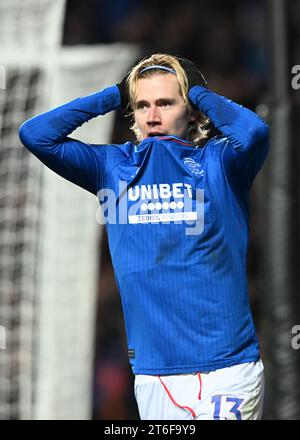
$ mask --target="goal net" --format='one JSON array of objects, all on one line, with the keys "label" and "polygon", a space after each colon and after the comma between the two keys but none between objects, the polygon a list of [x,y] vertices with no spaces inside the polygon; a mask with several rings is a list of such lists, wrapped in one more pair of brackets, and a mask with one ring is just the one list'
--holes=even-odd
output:
[{"label": "goal net", "polygon": [[[65,4],[64,0],[0,0],[0,206],[0,324],[2,340],[0,346],[0,419],[87,419],[91,417],[92,379],[97,282],[101,228],[96,221],[97,200],[94,196],[59,177],[44,166],[20,144],[17,131],[22,122],[37,113],[118,82],[138,55],[137,47],[121,44],[61,47],[61,39]],[[113,114],[93,119],[71,135],[92,143],[109,143]]]}]

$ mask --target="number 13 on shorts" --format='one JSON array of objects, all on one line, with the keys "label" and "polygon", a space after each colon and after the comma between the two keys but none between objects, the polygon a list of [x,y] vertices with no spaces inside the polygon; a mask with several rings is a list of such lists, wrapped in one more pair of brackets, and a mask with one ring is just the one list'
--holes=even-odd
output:
[{"label": "number 13 on shorts", "polygon": [[225,419],[232,419],[236,418],[238,420],[242,420],[240,409],[240,407],[244,399],[223,395],[213,395],[211,401],[214,407],[213,418],[214,420]]}]

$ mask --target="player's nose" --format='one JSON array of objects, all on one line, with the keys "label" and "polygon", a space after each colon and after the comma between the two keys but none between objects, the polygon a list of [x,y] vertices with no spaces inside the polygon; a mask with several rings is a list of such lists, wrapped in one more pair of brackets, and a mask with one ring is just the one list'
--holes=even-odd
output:
[{"label": "player's nose", "polygon": [[159,109],[155,106],[151,106],[149,109],[147,116],[147,124],[150,125],[154,123],[159,123],[160,121],[160,116]]}]

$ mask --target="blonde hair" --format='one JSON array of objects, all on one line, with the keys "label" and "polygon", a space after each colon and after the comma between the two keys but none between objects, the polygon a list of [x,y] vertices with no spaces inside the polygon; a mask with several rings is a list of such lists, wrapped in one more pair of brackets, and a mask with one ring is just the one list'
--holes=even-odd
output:
[{"label": "blonde hair", "polygon": [[[193,111],[196,115],[196,119],[189,123],[188,140],[196,145],[200,145],[202,140],[208,137],[209,130],[207,128],[209,120],[202,112],[194,108],[189,100],[188,91],[188,82],[186,74],[178,59],[174,56],[166,54],[156,53],[142,60],[136,65],[132,69],[129,74],[127,80],[127,85],[129,93],[129,102],[132,109],[134,109],[134,105],[137,95],[137,83],[140,78],[148,78],[158,73],[163,75],[169,73],[169,71],[157,68],[154,68],[141,73],[144,68],[157,65],[170,68],[174,70],[178,81],[180,93],[189,112]],[[138,141],[142,140],[140,131],[135,121],[134,122],[131,128],[135,134]],[[129,115],[133,116],[133,111]]]}]

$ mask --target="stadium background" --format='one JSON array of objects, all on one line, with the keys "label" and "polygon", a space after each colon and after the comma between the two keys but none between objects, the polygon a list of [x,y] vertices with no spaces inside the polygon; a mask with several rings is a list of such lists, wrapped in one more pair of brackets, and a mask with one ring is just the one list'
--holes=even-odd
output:
[{"label": "stadium background", "polygon": [[[298,253],[299,247],[299,154],[297,129],[300,121],[300,89],[293,87],[293,66],[300,65],[300,0],[188,0],[84,0],[67,0],[63,22],[62,45],[66,47],[108,45],[124,43],[135,48],[137,58],[153,52],[165,52],[189,58],[201,68],[208,80],[210,88],[260,113],[271,126],[271,152],[268,161],[253,187],[251,233],[248,267],[250,297],[266,370],[266,390],[264,419],[300,419],[300,351],[292,343],[293,327],[300,324]],[[114,280],[105,232],[99,234],[99,254],[96,262],[97,282],[95,308],[95,333],[92,356],[91,407],[87,417],[99,420],[124,420],[139,419],[133,395],[133,379],[128,362],[124,325],[119,297]],[[118,143],[133,139],[128,122],[117,111],[109,136],[111,142]],[[0,386],[0,408],[11,404],[19,393],[1,394],[5,387]],[[17,409],[13,414],[3,412],[2,418],[27,418]],[[54,413],[53,418],[64,418],[63,412]],[[31,394],[31,402],[37,394],[34,390]],[[7,166],[3,160],[1,167]],[[4,151],[3,142],[0,148]]]}]

